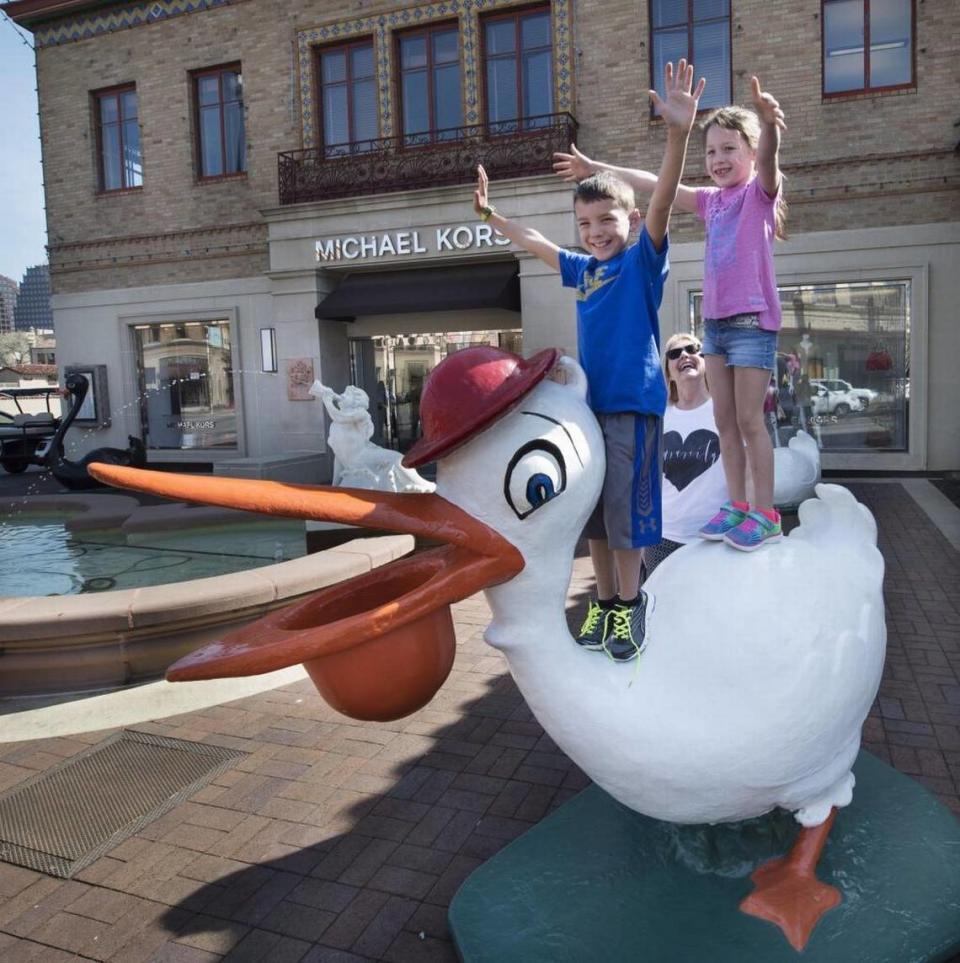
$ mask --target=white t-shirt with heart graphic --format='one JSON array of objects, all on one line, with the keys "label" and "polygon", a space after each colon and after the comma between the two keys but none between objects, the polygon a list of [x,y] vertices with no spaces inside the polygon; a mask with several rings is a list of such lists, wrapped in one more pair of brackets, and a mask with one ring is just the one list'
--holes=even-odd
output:
[{"label": "white t-shirt with heart graphic", "polygon": [[713,401],[709,399],[696,409],[684,410],[672,404],[668,405],[664,417],[662,450],[663,454],[663,474],[662,497],[663,517],[662,538],[684,544],[696,539],[700,528],[712,517],[728,497],[720,452],[719,438],[715,423]]}]

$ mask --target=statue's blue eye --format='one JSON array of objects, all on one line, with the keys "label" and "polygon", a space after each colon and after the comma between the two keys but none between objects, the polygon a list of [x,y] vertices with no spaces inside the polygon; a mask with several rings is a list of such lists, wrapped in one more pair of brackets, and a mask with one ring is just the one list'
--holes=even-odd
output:
[{"label": "statue's blue eye", "polygon": [[566,474],[564,457],[556,445],[542,438],[523,445],[512,458],[507,470],[504,485],[504,496],[519,518],[523,519],[561,494],[566,486]]},{"label": "statue's blue eye", "polygon": [[527,501],[534,509],[555,496],[555,491],[553,482],[551,478],[545,474],[541,473],[537,473],[530,478],[527,484]]}]

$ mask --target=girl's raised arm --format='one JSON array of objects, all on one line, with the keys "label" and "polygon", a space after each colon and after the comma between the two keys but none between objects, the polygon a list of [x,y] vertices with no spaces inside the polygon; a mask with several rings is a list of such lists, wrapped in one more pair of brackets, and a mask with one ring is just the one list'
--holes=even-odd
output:
[{"label": "girl's raised arm", "polygon": [[761,125],[761,132],[757,152],[757,175],[761,186],[768,196],[774,196],[780,188],[780,173],[778,156],[781,130],[786,130],[784,114],[777,100],[769,93],[762,90],[758,76],[754,75],[751,79],[751,85],[753,104]]}]

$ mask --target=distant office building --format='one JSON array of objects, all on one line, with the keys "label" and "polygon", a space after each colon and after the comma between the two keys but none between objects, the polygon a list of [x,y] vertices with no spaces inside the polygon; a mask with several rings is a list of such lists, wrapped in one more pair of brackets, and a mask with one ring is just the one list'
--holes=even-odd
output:
[{"label": "distant office building", "polygon": [[19,289],[14,313],[16,330],[43,329],[53,329],[53,323],[49,269],[48,264],[29,267],[25,273]]},{"label": "distant office building", "polygon": [[19,287],[13,279],[0,275],[0,334],[9,332],[14,329],[14,313]]}]

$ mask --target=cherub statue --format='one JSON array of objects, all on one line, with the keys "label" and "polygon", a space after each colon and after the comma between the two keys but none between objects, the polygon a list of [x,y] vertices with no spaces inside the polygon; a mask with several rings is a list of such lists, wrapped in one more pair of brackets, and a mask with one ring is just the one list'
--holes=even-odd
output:
[{"label": "cherub statue", "polygon": [[402,466],[400,453],[372,444],[374,425],[369,412],[369,398],[365,391],[350,384],[340,395],[317,379],[310,389],[310,393],[321,399],[331,420],[328,442],[335,455],[333,484],[337,486],[396,492],[432,492],[436,488],[415,471]]}]

